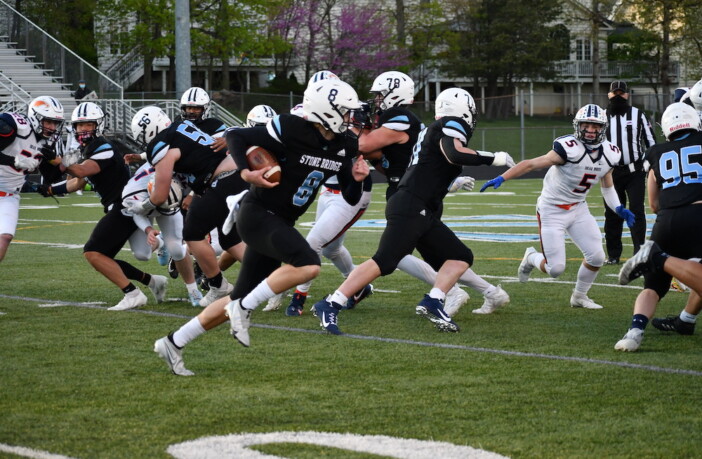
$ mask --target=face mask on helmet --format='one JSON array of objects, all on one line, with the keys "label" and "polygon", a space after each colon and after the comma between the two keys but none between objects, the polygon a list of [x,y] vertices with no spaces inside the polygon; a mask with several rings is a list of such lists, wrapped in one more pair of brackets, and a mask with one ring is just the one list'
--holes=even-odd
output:
[{"label": "face mask on helmet", "polygon": [[132,137],[143,149],[155,138],[157,134],[169,127],[171,123],[170,119],[163,110],[155,106],[149,106],[143,108],[136,113],[132,120],[131,127]]},{"label": "face mask on helmet", "polygon": [[64,122],[64,112],[62,104],[56,98],[49,96],[41,96],[31,101],[27,111],[30,124],[33,130],[38,137],[46,139],[48,144],[52,145],[60,138],[62,129]]},{"label": "face mask on helmet", "polygon": [[686,132],[702,130],[702,126],[699,115],[695,109],[686,104],[681,102],[677,102],[668,106],[664,112],[661,119],[661,126],[664,134],[667,140],[673,140]]},{"label": "face mask on helmet", "polygon": [[192,87],[185,91],[180,100],[181,110],[181,116],[183,120],[187,120],[195,122],[201,121],[209,117],[209,112],[211,103],[211,99],[204,89],[197,87]]},{"label": "face mask on helmet", "polygon": [[445,116],[449,116],[458,117],[464,119],[470,128],[474,131],[477,124],[477,109],[474,100],[468,91],[460,88],[449,88],[440,93],[435,102],[435,118],[439,119]]},{"label": "face mask on helmet", "polygon": [[[576,114],[573,123],[576,138],[586,145],[594,148],[599,146],[605,140],[606,134],[606,128],[608,121],[605,111],[597,105],[593,104],[589,104],[582,107]],[[583,126],[583,123],[588,123],[597,126],[594,132],[586,126]]]},{"label": "face mask on helmet", "polygon": [[71,122],[74,138],[79,142],[81,146],[85,146],[93,140],[103,135],[105,124],[105,115],[102,109],[96,104],[92,102],[85,102],[78,105],[72,113]]},{"label": "face mask on helmet", "polygon": [[414,82],[409,76],[401,72],[394,71],[384,72],[375,79],[371,87],[371,92],[376,94],[374,101],[376,107],[380,110],[386,110],[393,107],[404,105],[411,105],[414,101]]},{"label": "face mask on helmet", "polygon": [[258,105],[253,107],[247,115],[247,119],[246,124],[249,127],[262,126],[266,125],[268,121],[276,116],[278,114],[270,106],[266,105]]},{"label": "face mask on helmet", "polygon": [[324,128],[337,134],[347,132],[350,122],[350,110],[356,110],[361,108],[361,104],[355,91],[351,86],[341,80],[327,79],[314,84],[306,89],[303,100],[303,115],[306,120],[321,124]]},{"label": "face mask on helmet", "polygon": [[[171,181],[168,195],[166,201],[157,208],[158,212],[164,215],[173,215],[179,211],[183,196],[183,187],[180,181],[174,178]],[[155,173],[150,178],[147,186],[147,190],[150,198],[155,188]]]}]

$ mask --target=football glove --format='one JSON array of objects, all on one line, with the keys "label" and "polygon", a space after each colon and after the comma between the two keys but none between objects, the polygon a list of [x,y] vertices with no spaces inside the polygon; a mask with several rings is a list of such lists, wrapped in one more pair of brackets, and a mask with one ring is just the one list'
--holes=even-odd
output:
[{"label": "football glove", "polygon": [[516,164],[512,157],[506,152],[500,151],[494,153],[494,160],[491,166],[503,166],[512,167]]},{"label": "football glove", "polygon": [[38,187],[37,191],[41,196],[45,197],[49,197],[53,196],[53,191],[50,184],[40,184]]},{"label": "football glove", "polygon": [[30,171],[35,170],[38,166],[40,162],[38,159],[33,158],[25,156],[20,154],[21,155],[16,156],[14,162],[14,166],[16,169]]},{"label": "football glove", "polygon": [[460,176],[453,181],[449,188],[449,192],[453,193],[459,191],[459,190],[472,191],[474,187],[475,181],[474,177],[466,176]]},{"label": "football glove", "polygon": [[82,157],[81,151],[77,149],[73,149],[65,153],[61,161],[62,165],[67,168],[71,166],[80,162]]},{"label": "football glove", "polygon": [[622,205],[619,205],[615,210],[619,217],[626,221],[627,226],[631,229],[634,225],[636,219],[634,214],[629,210]]},{"label": "football glove", "polygon": [[128,211],[135,215],[139,215],[146,216],[150,214],[157,206],[151,202],[151,200],[147,198],[147,199],[141,201],[137,200],[128,200],[124,202]]},{"label": "football glove", "polygon": [[480,192],[484,192],[485,190],[491,186],[495,189],[499,188],[501,185],[505,180],[501,175],[487,182],[481,187]]}]

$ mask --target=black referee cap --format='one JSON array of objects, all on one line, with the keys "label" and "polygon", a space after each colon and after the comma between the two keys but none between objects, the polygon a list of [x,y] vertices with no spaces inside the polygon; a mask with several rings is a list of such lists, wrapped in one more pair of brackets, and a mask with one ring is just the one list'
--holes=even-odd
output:
[{"label": "black referee cap", "polygon": [[628,94],[628,90],[627,83],[621,80],[616,80],[611,83],[609,92],[614,92],[618,90]]}]

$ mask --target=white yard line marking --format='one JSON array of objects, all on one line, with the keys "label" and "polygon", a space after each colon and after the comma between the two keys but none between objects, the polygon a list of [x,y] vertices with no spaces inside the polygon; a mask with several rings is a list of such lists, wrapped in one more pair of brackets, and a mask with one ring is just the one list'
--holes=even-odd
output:
[{"label": "white yard line marking", "polygon": [[[449,349],[495,354],[512,357],[522,357],[585,363],[643,370],[660,373],[689,375],[702,377],[702,371],[674,368],[660,367],[652,365],[645,365],[626,362],[547,354],[477,347],[465,345],[457,345],[410,340],[351,334],[345,334],[341,337],[353,339],[436,348]],[[290,332],[294,332],[318,334],[325,334],[325,331],[261,324],[251,324],[252,327]],[[136,313],[155,316],[179,318],[187,320],[192,319],[192,316],[139,309],[134,309],[121,312]],[[62,301],[56,301],[52,303],[85,308],[98,309],[107,309],[96,304]],[[14,299],[39,303],[45,303],[51,301],[46,299],[6,295],[0,294],[0,298]]]}]

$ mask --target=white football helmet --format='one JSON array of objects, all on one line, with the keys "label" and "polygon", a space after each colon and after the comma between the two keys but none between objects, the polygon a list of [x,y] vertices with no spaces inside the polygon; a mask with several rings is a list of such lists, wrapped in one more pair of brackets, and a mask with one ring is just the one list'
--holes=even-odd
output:
[{"label": "white football helmet", "polygon": [[303,117],[303,104],[298,104],[296,105],[290,109],[290,114],[292,114],[299,117]]},{"label": "white football helmet", "polygon": [[[185,91],[180,100],[181,115],[183,120],[188,120],[196,122],[208,118],[210,109],[211,101],[210,97],[204,89],[197,87],[192,87]],[[187,113],[186,111],[186,107],[201,107],[203,110],[199,116]]]},{"label": "white football helmet", "polygon": [[[64,122],[64,110],[62,105],[56,98],[49,96],[41,96],[34,99],[29,103],[27,113],[30,124],[37,136],[45,138],[52,144],[60,138],[61,132]],[[43,121],[50,120],[58,123],[55,128],[45,128]]]},{"label": "white football helmet", "polygon": [[[183,187],[180,181],[175,178],[172,178],[167,198],[165,202],[160,205],[157,209],[161,214],[168,215],[172,215],[178,212],[183,198]],[[152,174],[147,185],[147,190],[150,198],[154,188],[155,178],[155,174]]]},{"label": "white football helmet", "polygon": [[[573,125],[575,132],[575,137],[584,144],[593,147],[599,146],[606,139],[606,128],[608,123],[608,119],[605,110],[595,104],[587,104],[578,110],[573,120]],[[598,124],[602,126],[594,139],[590,139],[586,138],[586,131],[580,128],[580,124],[584,122]]]},{"label": "white football helmet", "polygon": [[688,91],[689,99],[693,106],[698,112],[702,112],[702,80],[700,80]]},{"label": "white football helmet", "polygon": [[251,109],[247,115],[247,119],[246,124],[248,127],[263,126],[271,119],[275,117],[277,114],[270,106],[266,105],[257,105]]},{"label": "white football helmet", "polygon": [[157,134],[161,132],[170,126],[171,120],[163,110],[155,106],[147,106],[138,111],[133,117],[131,125],[132,137],[136,142],[145,146],[149,144]]},{"label": "white football helmet", "polygon": [[[92,102],[83,102],[74,109],[71,116],[71,122],[74,138],[82,145],[86,145],[91,141],[98,137],[102,136],[105,126],[105,114],[101,107]],[[80,133],[76,132],[76,123],[93,122],[97,125],[93,131],[84,131]]]},{"label": "white football helmet", "polygon": [[325,79],[310,86],[304,91],[303,106],[303,117],[309,121],[319,123],[327,129],[335,133],[342,133],[347,130],[350,122],[350,116],[345,116],[349,111],[361,108],[361,104],[355,90],[348,84],[338,79]]},{"label": "white football helmet", "polygon": [[702,124],[699,116],[696,110],[690,106],[681,102],[677,102],[668,106],[664,112],[661,119],[661,126],[664,134],[667,140],[671,140],[671,136],[676,132],[694,130],[698,131],[702,130]]},{"label": "white football helmet", "polygon": [[398,71],[390,71],[380,74],[374,81],[370,90],[373,93],[379,94],[383,99],[379,101],[378,105],[381,110],[386,110],[390,108],[402,105],[411,105],[414,101],[414,90],[415,86],[413,80],[407,75]]},{"label": "white football helmet", "polygon": [[464,119],[471,129],[475,129],[477,122],[477,109],[473,98],[468,91],[460,88],[450,88],[441,92],[437,97],[435,104],[435,118],[438,119],[445,116],[452,116]]},{"label": "white football helmet", "polygon": [[313,84],[326,79],[338,79],[338,76],[332,72],[328,70],[321,70],[312,75],[312,76],[308,82],[308,87]]}]

